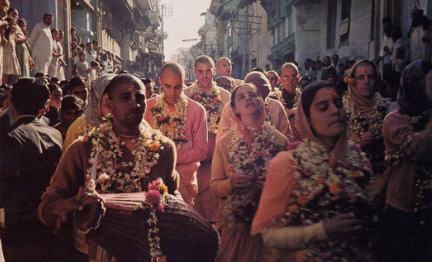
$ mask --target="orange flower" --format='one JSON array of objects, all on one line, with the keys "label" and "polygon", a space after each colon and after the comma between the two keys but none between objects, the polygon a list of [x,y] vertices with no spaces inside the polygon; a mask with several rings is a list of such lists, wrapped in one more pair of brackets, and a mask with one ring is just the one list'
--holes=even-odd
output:
[{"label": "orange flower", "polygon": [[358,171],[353,172],[352,176],[353,178],[357,178],[361,176],[362,172],[360,170],[356,170]]},{"label": "orange flower", "polygon": [[159,149],[161,145],[160,145],[159,141],[155,141],[151,144],[150,149],[152,152],[157,152]]},{"label": "orange flower", "polygon": [[316,182],[319,184],[323,184],[324,183],[324,179],[323,176],[319,175],[316,179]]},{"label": "orange flower", "polygon": [[305,206],[309,200],[309,197],[306,195],[299,195],[297,199],[298,204],[301,206]]},{"label": "orange flower", "polygon": [[335,196],[340,194],[342,191],[342,189],[340,185],[335,183],[336,184],[332,184],[329,186],[329,190],[331,194],[335,195]]},{"label": "orange flower", "polygon": [[295,258],[295,262],[302,262],[306,261],[306,256],[304,252],[305,251],[298,251],[297,253],[296,251]]},{"label": "orange flower", "polygon": [[176,123],[172,122],[170,123],[170,127],[174,128],[176,125]]}]

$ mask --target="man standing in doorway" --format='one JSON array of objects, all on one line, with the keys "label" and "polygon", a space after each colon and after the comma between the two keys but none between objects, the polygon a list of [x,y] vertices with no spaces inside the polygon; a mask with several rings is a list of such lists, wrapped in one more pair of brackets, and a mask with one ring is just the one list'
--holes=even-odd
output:
[{"label": "man standing in doorway", "polygon": [[42,22],[36,24],[32,31],[29,39],[33,58],[35,65],[35,73],[40,72],[44,74],[44,75],[48,74],[48,70],[51,62],[52,56],[53,46],[54,44],[51,32],[50,27],[53,21],[53,14],[46,13],[43,17]]}]

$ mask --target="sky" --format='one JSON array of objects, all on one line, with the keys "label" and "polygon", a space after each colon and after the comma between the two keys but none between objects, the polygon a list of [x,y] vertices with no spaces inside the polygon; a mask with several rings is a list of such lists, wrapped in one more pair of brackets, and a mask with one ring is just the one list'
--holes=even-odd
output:
[{"label": "sky", "polygon": [[164,30],[168,35],[168,36],[164,43],[164,48],[165,60],[170,60],[172,55],[177,53],[177,49],[181,47],[190,47],[199,41],[195,41],[183,42],[184,39],[192,39],[194,38],[199,39],[198,31],[200,27],[204,25],[205,17],[199,15],[208,10],[210,6],[211,0],[162,0],[161,2],[163,5],[171,7],[171,16],[164,17]]}]

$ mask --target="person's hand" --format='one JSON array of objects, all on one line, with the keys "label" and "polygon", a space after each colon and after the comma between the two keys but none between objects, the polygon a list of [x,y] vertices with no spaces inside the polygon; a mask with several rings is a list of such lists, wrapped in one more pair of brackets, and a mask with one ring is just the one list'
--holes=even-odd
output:
[{"label": "person's hand", "polygon": [[361,137],[359,142],[361,147],[363,147],[368,145],[372,143],[376,140],[376,138],[372,133],[368,131],[369,132],[364,132],[362,136]]},{"label": "person's hand", "polygon": [[244,187],[250,184],[250,176],[238,173],[234,173],[230,180],[233,188],[239,188]]},{"label": "person's hand", "polygon": [[334,217],[328,220],[323,223],[324,229],[327,235],[331,239],[342,238],[348,235],[357,233],[362,230],[361,220],[356,219],[353,214],[339,214]]},{"label": "person's hand", "polygon": [[83,210],[83,205],[78,204],[80,200],[84,193],[84,188],[80,187],[77,194],[75,196],[68,198],[60,200],[58,200],[54,208],[53,213],[56,217],[56,221],[54,233],[57,233],[60,229],[62,225],[66,222],[70,214],[76,211],[80,211]]}]

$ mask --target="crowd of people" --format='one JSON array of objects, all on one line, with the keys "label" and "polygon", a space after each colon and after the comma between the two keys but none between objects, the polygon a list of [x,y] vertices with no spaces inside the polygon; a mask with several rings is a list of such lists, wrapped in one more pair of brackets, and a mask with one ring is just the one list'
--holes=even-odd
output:
[{"label": "crowd of people", "polygon": [[[256,68],[241,79],[232,78],[232,64],[227,56],[216,60],[206,55],[197,56],[194,66],[195,81],[187,86],[184,68],[175,62],[166,62],[160,70],[158,79],[142,79],[132,74],[114,69],[111,54],[102,53],[96,41],[83,45],[73,28],[71,34],[76,76],[68,80],[63,79],[65,63],[61,44],[62,32],[50,29],[53,16],[45,13],[42,22],[34,27],[28,39],[25,26],[20,26],[17,10],[9,7],[4,0],[0,4],[1,18],[4,85],[1,90],[0,133],[0,208],[2,208],[0,261],[117,261],[115,255],[74,227],[72,213],[84,210],[84,193],[107,194],[145,192],[154,181],[163,181],[166,191],[193,207],[220,232],[220,247],[215,262],[248,261],[432,261],[432,255],[432,126],[432,63],[424,56],[407,61],[400,71],[400,82],[385,79],[375,61],[362,59],[340,63],[337,55],[319,60],[306,59],[302,70],[293,62],[284,63],[279,71]],[[158,248],[150,245],[152,261],[167,261]],[[29,77],[33,68],[35,77]],[[159,83],[160,91],[153,86]]]}]

